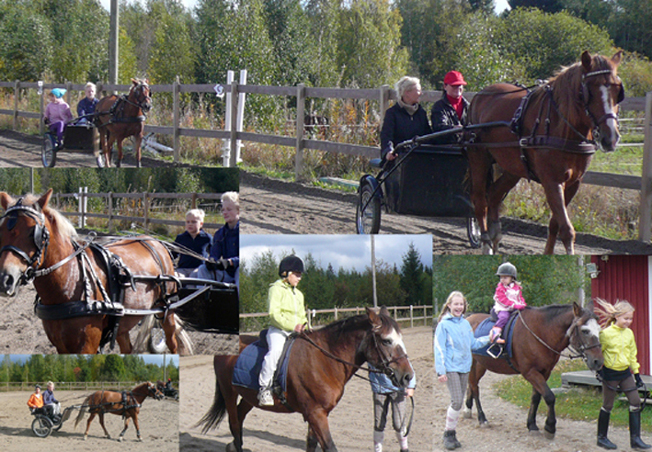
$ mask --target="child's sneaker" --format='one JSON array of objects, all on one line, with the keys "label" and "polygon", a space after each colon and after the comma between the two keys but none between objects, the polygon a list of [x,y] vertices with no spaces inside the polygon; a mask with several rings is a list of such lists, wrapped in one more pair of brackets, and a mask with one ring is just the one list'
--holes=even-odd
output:
[{"label": "child's sneaker", "polygon": [[490,332],[489,336],[491,344],[495,342],[500,343],[505,343],[504,339],[500,338],[500,336],[502,332],[502,328],[498,327],[493,327]]}]

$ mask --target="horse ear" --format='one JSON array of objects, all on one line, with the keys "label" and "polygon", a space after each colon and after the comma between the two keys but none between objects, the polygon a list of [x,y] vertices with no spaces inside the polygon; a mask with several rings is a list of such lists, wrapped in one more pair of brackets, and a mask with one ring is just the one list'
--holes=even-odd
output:
[{"label": "horse ear", "polygon": [[611,59],[611,60],[614,65],[614,66],[618,66],[620,63],[622,58],[622,54],[623,54],[622,50],[620,50],[614,54]]},{"label": "horse ear", "polygon": [[381,315],[390,316],[390,314],[387,308],[383,305],[380,309],[380,313]]},{"label": "horse ear", "polygon": [[138,81],[136,79],[132,78],[131,81],[134,86],[137,86],[138,85]]},{"label": "horse ear", "polygon": [[581,317],[583,309],[582,308],[577,302],[573,302],[573,308],[575,317]]},{"label": "horse ear", "polygon": [[377,309],[378,308],[374,308],[366,307],[366,311],[370,321],[374,329],[380,328],[382,326],[382,322],[380,318],[379,317],[379,313]]},{"label": "horse ear", "polygon": [[53,191],[51,187],[47,192],[38,199],[37,203],[40,205],[41,209],[45,208],[48,204],[50,199],[53,192]]},{"label": "horse ear", "polygon": [[582,65],[587,73],[591,71],[591,63],[592,61],[590,53],[588,51],[584,51],[581,56],[581,59]]},{"label": "horse ear", "polygon": [[0,204],[5,211],[9,205],[14,202],[14,200],[11,196],[4,192],[0,192]]}]

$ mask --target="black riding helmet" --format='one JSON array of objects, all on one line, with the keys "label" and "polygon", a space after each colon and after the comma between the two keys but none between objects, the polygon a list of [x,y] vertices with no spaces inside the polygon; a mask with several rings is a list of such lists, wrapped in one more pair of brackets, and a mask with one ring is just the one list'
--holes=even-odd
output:
[{"label": "black riding helmet", "polygon": [[282,259],[279,265],[279,276],[283,277],[287,277],[290,272],[299,273],[305,273],[304,264],[302,259],[295,255],[291,255]]},{"label": "black riding helmet", "polygon": [[516,267],[512,264],[508,262],[505,262],[499,266],[497,271],[496,274],[498,276],[511,276],[512,278],[517,279],[517,271]]}]

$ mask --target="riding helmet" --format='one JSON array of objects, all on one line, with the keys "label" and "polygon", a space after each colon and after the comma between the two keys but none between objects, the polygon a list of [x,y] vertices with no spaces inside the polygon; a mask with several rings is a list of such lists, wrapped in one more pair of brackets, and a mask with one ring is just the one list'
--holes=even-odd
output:
[{"label": "riding helmet", "polygon": [[512,278],[517,279],[517,271],[516,267],[512,264],[508,262],[505,262],[499,266],[497,271],[496,274],[498,276],[511,276]]},{"label": "riding helmet", "polygon": [[283,277],[287,277],[290,272],[299,273],[305,273],[304,264],[301,258],[295,255],[291,255],[282,259],[279,265],[279,276]]}]

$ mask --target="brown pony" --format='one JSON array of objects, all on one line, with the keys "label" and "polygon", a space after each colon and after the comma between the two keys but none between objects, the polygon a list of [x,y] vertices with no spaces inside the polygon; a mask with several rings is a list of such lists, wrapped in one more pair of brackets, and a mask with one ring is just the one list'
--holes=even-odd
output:
[{"label": "brown pony", "polygon": [[[237,356],[214,356],[216,387],[213,405],[197,425],[204,425],[203,433],[217,426],[228,412],[229,426],[235,441],[227,445],[227,451],[242,452],[243,440],[242,432],[244,419],[250,410],[255,407],[279,413],[300,412],[308,424],[307,451],[314,452],[318,443],[323,451],[332,452],[337,450],[330,433],[328,417],[343,395],[345,385],[352,376],[366,362],[389,375],[397,386],[406,388],[414,373],[408,360],[399,325],[390,317],[386,307],[378,311],[367,307],[367,313],[332,323],[323,328],[299,335],[291,350],[288,369],[286,403],[275,400],[275,405],[270,407],[259,407],[255,390],[233,385],[232,378]],[[238,396],[242,397],[238,404]]]},{"label": "brown pony", "polygon": [[[145,114],[150,110],[152,105],[148,80],[132,79],[132,85],[128,94],[123,96],[111,95],[103,97],[97,104],[95,124],[99,130],[101,147],[104,153],[106,166],[111,167],[111,152],[114,142],[117,142],[118,150],[118,159],[115,166],[120,167],[123,156],[122,143],[124,139],[130,136],[135,136],[135,147],[137,162],[137,167],[141,167],[141,145],[144,129]],[[98,159],[98,164],[102,163]]]},{"label": "brown pony", "polygon": [[[102,250],[97,250],[87,242],[78,241],[75,229],[59,212],[48,206],[52,193],[52,189],[38,199],[31,195],[15,200],[5,193],[0,191],[0,204],[5,211],[0,220],[0,296],[14,297],[21,286],[32,281],[40,299],[36,307],[48,338],[60,353],[96,353],[111,336],[119,345],[121,353],[132,353],[129,332],[144,316],[125,312],[130,309],[145,310],[165,301],[167,296],[176,289],[174,283],[154,280],[162,275],[174,275],[173,263],[167,249],[159,242],[149,237],[126,238],[111,242],[103,248],[122,261],[122,292],[107,280],[107,267],[102,256]],[[168,348],[175,354],[178,349],[177,336],[184,340],[184,332],[178,326],[173,312],[169,312],[162,322]],[[150,276],[152,280],[138,280],[137,275]],[[124,295],[123,300],[116,296],[120,293]],[[185,341],[182,346],[191,347]]]},{"label": "brown pony", "polygon": [[111,438],[104,424],[104,414],[109,413],[123,416],[124,420],[124,428],[121,432],[118,440],[122,442],[129,423],[129,419],[133,419],[137,434],[138,441],[142,441],[138,420],[138,415],[143,402],[148,396],[160,401],[164,396],[152,382],[146,382],[137,386],[130,391],[124,393],[120,392],[101,390],[89,395],[84,401],[75,421],[75,428],[78,426],[86,412],[91,412],[87,422],[87,427],[84,436],[84,440],[88,438],[88,433],[92,420],[98,414],[100,423],[107,438]]},{"label": "brown pony", "polygon": [[[624,90],[616,72],[621,59],[621,52],[616,53],[611,59],[583,52],[580,62],[564,69],[532,92],[526,104],[520,103],[526,95],[526,90],[510,84],[491,85],[475,95],[470,106],[469,117],[472,124],[480,125],[495,122],[506,124],[512,123],[514,127],[480,127],[471,139],[472,143],[467,147],[472,187],[471,196],[480,229],[484,254],[497,252],[501,236],[499,210],[503,199],[521,178],[541,182],[551,211],[545,254],[553,254],[557,236],[562,241],[567,254],[574,254],[575,232],[567,212],[567,207],[577,192],[583,177],[599,142],[604,150],[609,152],[615,149],[620,137],[617,118],[618,104],[624,97]],[[502,171],[494,176],[491,169],[496,162]]]},{"label": "brown pony", "polygon": [[[479,382],[487,370],[501,374],[521,374],[533,387],[530,409],[527,420],[527,427],[530,432],[537,432],[536,415],[542,396],[548,407],[548,411],[544,429],[546,437],[553,438],[556,432],[555,397],[547,384],[551,372],[561,356],[561,352],[568,347],[584,359],[590,370],[597,371],[603,366],[603,357],[599,340],[600,327],[591,302],[585,309],[576,304],[570,305],[553,305],[537,308],[525,308],[514,322],[513,339],[513,356],[508,358],[506,352],[499,359],[474,353],[469,379],[466,403],[465,417],[470,418],[474,399],[477,407],[479,424],[483,426],[488,423],[480,403]],[[489,314],[473,314],[467,318],[474,330],[481,322],[487,318]]]}]

